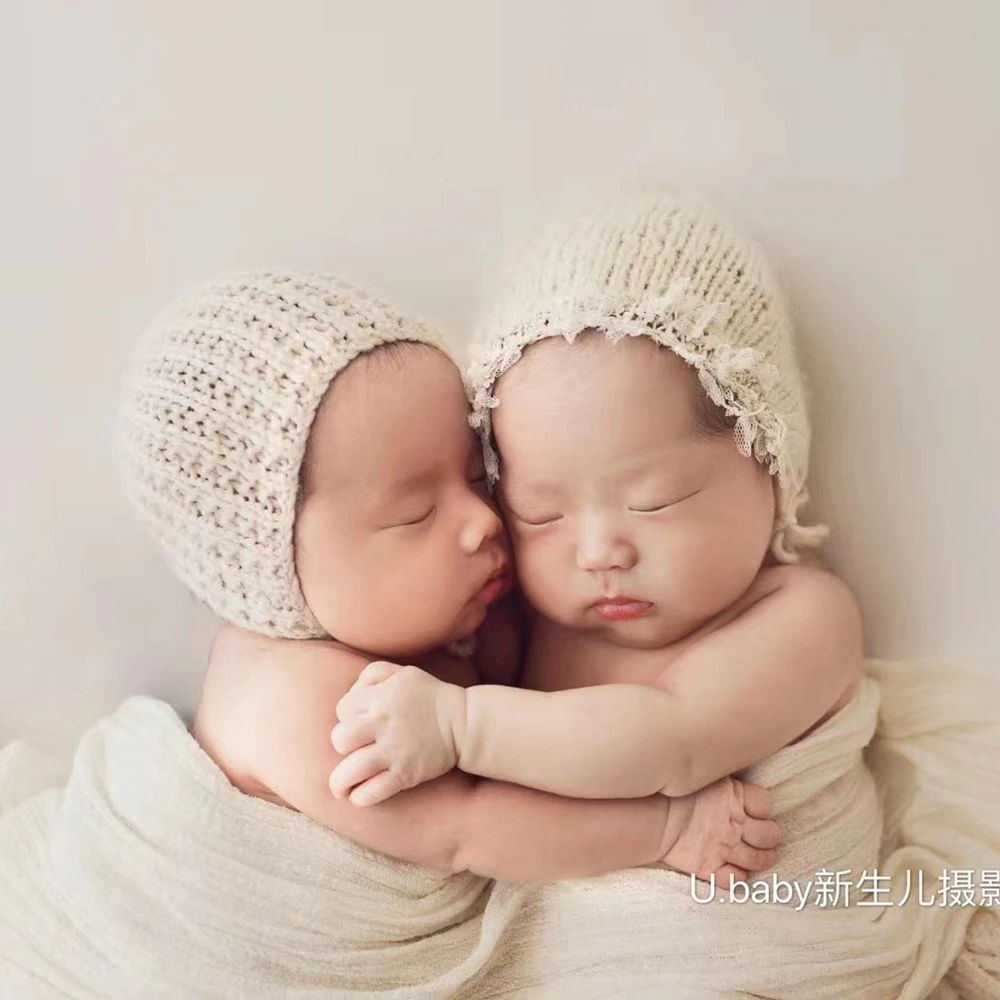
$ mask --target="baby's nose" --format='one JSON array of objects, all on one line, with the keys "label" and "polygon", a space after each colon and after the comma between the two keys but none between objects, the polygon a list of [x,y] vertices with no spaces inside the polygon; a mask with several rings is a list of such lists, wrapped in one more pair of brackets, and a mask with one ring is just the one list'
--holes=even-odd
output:
[{"label": "baby's nose", "polygon": [[579,569],[590,572],[601,572],[615,569],[624,570],[633,568],[637,561],[637,552],[634,546],[629,540],[606,529],[593,527],[589,530],[585,531],[578,544],[577,551],[577,564]]},{"label": "baby's nose", "polygon": [[461,542],[463,550],[470,553],[475,552],[486,542],[496,538],[504,533],[504,527],[502,521],[497,513],[489,503],[482,499],[477,497],[477,501],[472,509],[462,532]]}]

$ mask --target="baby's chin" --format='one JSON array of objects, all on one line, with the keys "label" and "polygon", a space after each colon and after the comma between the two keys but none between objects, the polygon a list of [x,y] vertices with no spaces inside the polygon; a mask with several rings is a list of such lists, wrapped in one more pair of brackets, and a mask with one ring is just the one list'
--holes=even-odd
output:
[{"label": "baby's chin", "polygon": [[593,631],[605,640],[621,647],[641,650],[663,649],[677,641],[682,637],[671,634],[669,630],[646,623],[629,622],[627,623],[606,623],[595,627]]},{"label": "baby's chin", "polygon": [[448,643],[460,642],[475,634],[485,622],[487,615],[486,609],[482,609],[477,611],[476,615],[467,621],[463,621],[460,625],[453,630],[448,640]]},{"label": "baby's chin", "polygon": [[432,630],[409,629],[404,622],[399,622],[400,627],[390,632],[356,633],[340,641],[351,648],[376,658],[396,662],[411,662],[435,652],[461,643],[475,633],[483,623],[486,613],[484,608],[466,608],[452,621]]},{"label": "baby's chin", "polygon": [[[461,642],[476,632],[486,619],[486,605],[471,602],[461,608],[456,615],[454,606],[436,609],[437,613],[428,613],[427,607],[417,618],[410,614],[388,615],[382,629],[374,628],[364,634],[356,633],[351,636],[355,641],[346,644],[369,655],[394,662],[414,660]],[[388,623],[392,628],[383,627]]]},{"label": "baby's chin", "polygon": [[479,604],[471,604],[465,607],[449,629],[442,633],[441,641],[436,644],[439,648],[462,642],[472,636],[483,624],[487,615],[487,606]]}]

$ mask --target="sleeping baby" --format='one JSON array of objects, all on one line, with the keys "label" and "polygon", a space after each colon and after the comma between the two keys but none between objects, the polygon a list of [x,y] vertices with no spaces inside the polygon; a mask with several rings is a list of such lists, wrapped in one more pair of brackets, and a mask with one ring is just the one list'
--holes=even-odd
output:
[{"label": "sleeping baby", "polygon": [[818,547],[826,529],[798,524],[805,501],[810,426],[787,313],[757,247],[704,207],[651,188],[633,188],[554,223],[518,257],[481,326],[468,382],[491,476],[512,538],[518,581],[531,610],[530,640],[519,687],[450,685],[409,664],[373,662],[339,704],[333,744],[347,756],[330,777],[334,794],[358,804],[376,803],[452,768],[561,795],[587,798],[689,795],[794,743],[852,701],[862,676],[863,642],[859,608],[849,589],[833,575],[803,561],[801,550]]},{"label": "sleeping baby", "polygon": [[[368,848],[435,871],[472,873],[522,882],[551,881],[658,863],[703,878],[743,875],[773,865],[777,840],[767,791],[722,774],[708,788],[668,797],[627,787],[585,802],[570,779],[568,796],[507,781],[480,779],[453,767],[457,757],[450,745],[420,757],[426,770],[401,784],[420,785],[368,810],[330,794],[328,780],[348,749],[330,745],[336,706],[373,661],[405,661],[443,691],[458,691],[512,674],[518,655],[503,599],[512,577],[507,538],[485,484],[483,450],[469,423],[469,404],[460,373],[427,328],[342,280],[313,275],[265,273],[221,283],[177,305],[152,329],[137,353],[122,405],[123,451],[128,487],[140,513],[180,578],[224,622],[213,648],[193,732],[202,748],[238,790],[295,811]],[[475,659],[454,651],[478,633]],[[565,740],[557,708],[552,740]],[[578,655],[566,649],[566,665],[583,667]],[[431,718],[414,721],[428,731],[438,723]]]}]

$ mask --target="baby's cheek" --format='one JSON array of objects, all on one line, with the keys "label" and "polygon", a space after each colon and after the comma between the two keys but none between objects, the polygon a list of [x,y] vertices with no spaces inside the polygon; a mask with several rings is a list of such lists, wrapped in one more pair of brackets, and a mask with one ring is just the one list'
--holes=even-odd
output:
[{"label": "baby's cheek", "polygon": [[677,608],[685,610],[696,616],[712,613],[720,609],[716,606],[735,598],[744,588],[745,584],[734,578],[743,576],[741,565],[734,563],[732,544],[727,542],[726,531],[721,526],[692,523],[684,530],[677,531],[662,548],[665,558],[669,560],[667,568],[671,591]]},{"label": "baby's cheek", "polygon": [[554,539],[540,536],[529,538],[515,534],[512,539],[517,567],[519,583],[529,601],[545,613],[553,614],[570,601],[571,587],[572,582],[567,567],[566,554]]}]

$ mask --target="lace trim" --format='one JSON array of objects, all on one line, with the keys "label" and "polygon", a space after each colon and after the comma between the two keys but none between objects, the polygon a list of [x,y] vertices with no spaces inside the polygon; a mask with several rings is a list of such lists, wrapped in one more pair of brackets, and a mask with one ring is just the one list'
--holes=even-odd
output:
[{"label": "lace trim", "polygon": [[523,317],[502,336],[474,346],[466,380],[473,409],[470,422],[482,438],[487,472],[492,486],[499,479],[499,463],[492,444],[490,411],[500,405],[492,390],[498,378],[520,358],[525,348],[538,341],[559,335],[571,344],[584,329],[601,328],[614,343],[626,337],[646,336],[677,354],[697,371],[699,380],[709,398],[729,416],[736,419],[735,436],[741,455],[755,458],[778,480],[784,495],[775,528],[771,551],[783,562],[798,562],[797,548],[819,546],[830,532],[824,526],[802,527],[797,520],[798,509],[808,501],[808,494],[788,459],[786,422],[767,405],[766,392],[780,376],[778,369],[753,347],[733,348],[717,332],[728,317],[728,309],[686,296],[687,283],[679,280],[663,296],[637,304],[611,296],[551,300],[545,309]]}]

